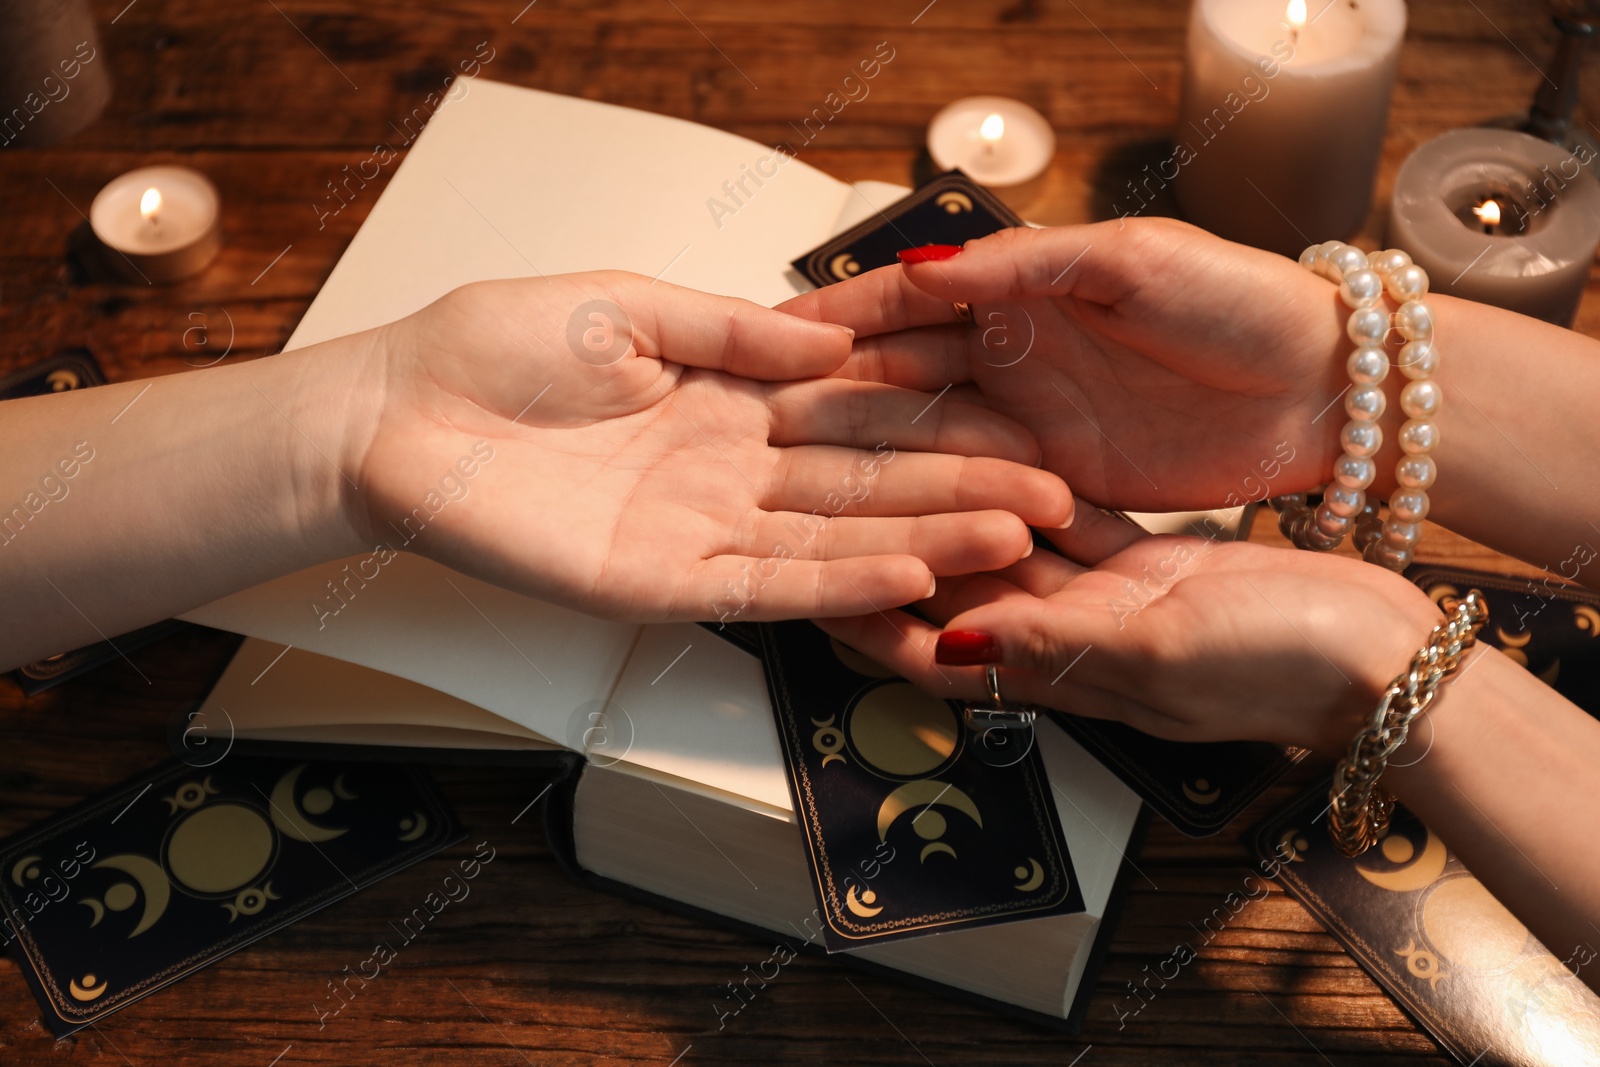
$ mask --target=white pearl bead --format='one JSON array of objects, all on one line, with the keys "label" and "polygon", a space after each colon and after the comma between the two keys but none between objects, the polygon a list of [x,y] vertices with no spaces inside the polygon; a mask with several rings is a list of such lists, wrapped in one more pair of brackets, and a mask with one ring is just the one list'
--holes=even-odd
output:
[{"label": "white pearl bead", "polygon": [[1412,261],[1410,256],[1401,249],[1387,249],[1369,256],[1369,266],[1381,274],[1388,275],[1407,266],[1411,265]]},{"label": "white pearl bead", "polygon": [[1418,489],[1401,489],[1392,495],[1389,500],[1390,513],[1393,520],[1402,523],[1419,523],[1426,518],[1430,508],[1430,499],[1425,491]]},{"label": "white pearl bead", "polygon": [[1439,410],[1442,399],[1442,392],[1436,382],[1431,379],[1410,381],[1401,392],[1400,401],[1402,410],[1409,418],[1424,418],[1431,417]]},{"label": "white pearl bead", "polygon": [[1336,283],[1340,282],[1340,271],[1329,261],[1332,255],[1347,246],[1342,241],[1331,240],[1322,243],[1319,247],[1320,257],[1312,267],[1318,274]]},{"label": "white pearl bead", "polygon": [[1343,277],[1359,271],[1364,270],[1368,267],[1368,260],[1366,254],[1353,246],[1345,245],[1329,254],[1327,258],[1331,266]]},{"label": "white pearl bead", "polygon": [[1358,384],[1372,384],[1381,383],[1387,376],[1391,364],[1386,351],[1381,347],[1373,345],[1364,345],[1354,350],[1347,361],[1347,371],[1351,380]]},{"label": "white pearl bead", "polygon": [[1402,347],[1395,363],[1407,377],[1413,379],[1422,379],[1432,377],[1437,371],[1439,364],[1439,353],[1431,340],[1413,340]]},{"label": "white pearl bead", "polygon": [[1347,453],[1340,456],[1335,462],[1333,470],[1333,479],[1336,484],[1345,488],[1365,490],[1372,482],[1376,473],[1376,466],[1372,458],[1366,456],[1352,455]]},{"label": "white pearl bead", "polygon": [[1428,291],[1428,276],[1422,268],[1411,263],[1391,273],[1386,280],[1386,286],[1389,293],[1397,302],[1403,302],[1424,297]]},{"label": "white pearl bead", "polygon": [[1340,284],[1340,295],[1345,304],[1352,308],[1367,307],[1376,304],[1382,299],[1384,292],[1384,283],[1378,273],[1370,269],[1361,269],[1345,274]]},{"label": "white pearl bead", "polygon": [[1430,420],[1412,419],[1403,424],[1399,430],[1398,441],[1402,450],[1409,455],[1419,455],[1431,452],[1436,448],[1439,442],[1439,431],[1437,425]]},{"label": "white pearl bead", "polygon": [[1332,515],[1348,518],[1352,520],[1361,515],[1366,502],[1366,493],[1359,489],[1351,489],[1335,484],[1325,490],[1323,503]]},{"label": "white pearl bead", "polygon": [[1316,510],[1314,527],[1325,537],[1343,539],[1350,531],[1353,524],[1353,518],[1333,514],[1325,503]]},{"label": "white pearl bead", "polygon": [[1421,525],[1417,523],[1395,522],[1391,521],[1385,524],[1382,535],[1384,543],[1394,548],[1408,550],[1412,549],[1419,543],[1421,535]]},{"label": "white pearl bead", "polygon": [[1347,335],[1357,346],[1372,346],[1381,345],[1388,333],[1390,325],[1389,316],[1379,306],[1355,309],[1349,317],[1347,324]]},{"label": "white pearl bead", "polygon": [[1386,397],[1381,387],[1374,385],[1355,386],[1346,394],[1345,401],[1346,413],[1351,419],[1361,421],[1374,421],[1381,417],[1386,408]]},{"label": "white pearl bead", "polygon": [[1298,261],[1301,266],[1310,269],[1314,269],[1317,261],[1321,254],[1321,245],[1310,245],[1299,256]]},{"label": "white pearl bead", "polygon": [[1352,420],[1345,425],[1340,434],[1340,441],[1344,452],[1356,456],[1373,456],[1381,449],[1383,440],[1382,428],[1376,423],[1370,421]]},{"label": "white pearl bead", "polygon": [[1395,314],[1394,321],[1401,335],[1409,341],[1424,340],[1431,340],[1434,328],[1434,320],[1431,308],[1427,303],[1419,299],[1413,299],[1404,303]]},{"label": "white pearl bead", "polygon": [[1434,484],[1437,476],[1437,466],[1430,455],[1410,455],[1400,460],[1396,466],[1396,476],[1398,484],[1403,488],[1426,490]]}]

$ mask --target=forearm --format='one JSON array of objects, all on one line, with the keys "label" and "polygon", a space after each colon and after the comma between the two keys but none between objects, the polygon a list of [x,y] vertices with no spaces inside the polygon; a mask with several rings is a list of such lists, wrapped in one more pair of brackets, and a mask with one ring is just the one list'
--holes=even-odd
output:
[{"label": "forearm", "polygon": [[8,667],[131,630],[271,578],[360,548],[348,517],[359,459],[348,442],[357,440],[368,391],[378,388],[371,334],[249,363],[58,395],[0,404],[0,578],[7,609],[0,621],[0,667]]},{"label": "forearm", "polygon": [[[1430,490],[1430,519],[1479,542],[1532,563],[1565,578],[1600,585],[1600,568],[1582,569],[1600,547],[1600,479],[1600,341],[1488,305],[1430,295],[1436,314],[1440,367],[1436,379],[1444,393],[1438,417],[1437,482]],[[1409,380],[1396,368],[1386,382],[1389,401],[1376,490],[1385,497],[1394,490],[1393,470],[1400,453],[1395,436],[1405,417],[1400,411],[1399,391]]]},{"label": "forearm", "polygon": [[[1544,683],[1493,649],[1482,647],[1447,681],[1432,709],[1413,728],[1411,737],[1397,753],[1381,781],[1442,838],[1497,899],[1529,927],[1559,959],[1590,956],[1600,943],[1594,922],[1600,919],[1600,852],[1585,844],[1585,818],[1600,791],[1600,723],[1554,693]],[[1591,966],[1578,972],[1592,987],[1599,972]]]}]

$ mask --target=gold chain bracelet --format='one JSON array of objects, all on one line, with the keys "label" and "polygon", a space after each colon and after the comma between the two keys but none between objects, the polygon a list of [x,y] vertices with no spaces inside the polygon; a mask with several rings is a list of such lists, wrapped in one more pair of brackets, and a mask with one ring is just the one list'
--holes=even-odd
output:
[{"label": "gold chain bracelet", "polygon": [[1336,768],[1329,794],[1329,834],[1338,851],[1351,858],[1361,855],[1386,833],[1395,801],[1377,782],[1392,755],[1405,741],[1412,722],[1430,706],[1443,679],[1456,670],[1488,618],[1488,609],[1479,591],[1474,589],[1450,608],[1448,617],[1434,628],[1427,643],[1414,655],[1408,668],[1390,683],[1368,723],[1354,739],[1348,753]]}]

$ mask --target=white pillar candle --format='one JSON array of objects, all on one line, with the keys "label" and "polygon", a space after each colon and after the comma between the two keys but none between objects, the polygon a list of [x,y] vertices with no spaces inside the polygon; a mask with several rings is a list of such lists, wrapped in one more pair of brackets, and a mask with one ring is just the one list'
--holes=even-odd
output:
[{"label": "white pillar candle", "polygon": [[1039,111],[1017,100],[992,95],[958,99],[941,110],[929,124],[926,148],[938,172],[960,169],[972,179],[1000,194],[1028,186],[1047,170],[1055,151],[1055,135],[1049,123]]},{"label": "white pillar candle", "polygon": [[220,248],[220,201],[214,185],[202,173],[186,167],[158,165],[139,168],[112,179],[97,195],[90,209],[90,224],[95,235],[108,250],[107,265],[128,280],[159,283],[175,281],[193,275],[208,265]]},{"label": "white pillar candle", "polygon": [[1226,238],[1294,255],[1309,243],[1352,236],[1362,225],[1369,209],[1407,16],[1402,0],[1197,0],[1191,11],[1181,112],[1172,154],[1155,176],[1162,187],[1171,180],[1184,217]]},{"label": "white pillar candle", "polygon": [[1429,275],[1431,290],[1504,307],[1565,326],[1570,325],[1586,285],[1600,235],[1600,184],[1587,167],[1595,162],[1594,152],[1580,145],[1576,155],[1559,146],[1516,131],[1484,128],[1452,130],[1422,145],[1403,164],[1397,176],[1390,211],[1388,244],[1408,252]]}]

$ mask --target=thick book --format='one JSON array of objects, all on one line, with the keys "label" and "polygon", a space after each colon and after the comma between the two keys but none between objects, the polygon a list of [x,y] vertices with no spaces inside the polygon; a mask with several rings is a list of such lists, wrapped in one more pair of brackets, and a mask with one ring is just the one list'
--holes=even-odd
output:
[{"label": "thick book", "polygon": [[[571,722],[571,744],[428,687],[338,659],[247,638],[194,718],[241,741],[437,748],[508,749],[536,755],[563,772],[555,840],[566,864],[586,881],[653,899],[797,946],[823,942],[804,840],[794,809],[762,664],[756,656],[696,625],[650,626],[627,655],[610,694]],[[1055,1025],[1069,1025],[1105,943],[1141,812],[1139,798],[1054,723],[1040,721],[1034,738],[1083,900],[1083,910],[852,948],[833,954],[958,992]],[[540,722],[538,690],[528,689],[526,722]]]}]

